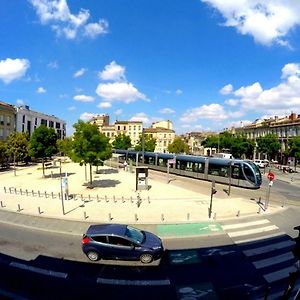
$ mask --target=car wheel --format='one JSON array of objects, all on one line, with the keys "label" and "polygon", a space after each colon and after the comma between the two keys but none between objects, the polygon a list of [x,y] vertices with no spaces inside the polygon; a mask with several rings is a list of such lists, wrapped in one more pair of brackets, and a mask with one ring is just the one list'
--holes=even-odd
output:
[{"label": "car wheel", "polygon": [[143,263],[148,264],[146,263],[151,263],[153,261],[153,257],[152,255],[148,253],[145,253],[140,256],[140,261]]},{"label": "car wheel", "polygon": [[90,251],[87,253],[87,257],[92,261],[96,261],[100,259],[100,256],[98,252],[94,251]]}]

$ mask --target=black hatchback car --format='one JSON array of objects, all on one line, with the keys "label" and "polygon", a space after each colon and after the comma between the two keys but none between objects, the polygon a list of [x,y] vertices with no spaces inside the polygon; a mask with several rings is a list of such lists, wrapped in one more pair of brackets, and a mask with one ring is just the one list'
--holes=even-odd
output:
[{"label": "black hatchback car", "polygon": [[161,239],[152,233],[135,228],[127,225],[119,224],[101,224],[97,225],[91,225],[83,236],[82,241],[82,250],[92,262],[101,259],[132,260],[138,260],[145,264],[161,258],[164,250]]}]

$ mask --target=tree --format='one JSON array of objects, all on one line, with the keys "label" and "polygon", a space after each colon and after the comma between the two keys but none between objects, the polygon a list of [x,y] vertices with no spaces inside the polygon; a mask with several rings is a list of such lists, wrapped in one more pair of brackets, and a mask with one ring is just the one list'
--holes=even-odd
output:
[{"label": "tree", "polygon": [[[144,135],[144,151],[153,152],[154,152],[156,145],[156,139],[153,138],[149,135]],[[138,141],[137,145],[135,146],[135,150],[138,151],[142,151],[143,149],[143,135],[141,134]]]},{"label": "tree", "polygon": [[278,152],[281,146],[276,135],[274,134],[268,134],[262,137],[258,137],[256,140],[257,145],[259,153],[260,152],[265,153],[267,154],[269,159],[274,158],[275,156]]},{"label": "tree", "polygon": [[168,145],[168,152],[177,154],[180,153],[187,153],[189,152],[189,148],[188,144],[179,137],[176,137],[171,144]]},{"label": "tree", "polygon": [[58,139],[57,142],[57,147],[59,152],[64,155],[69,156],[71,155],[72,147],[72,138],[69,137],[64,139]]},{"label": "tree", "polygon": [[207,148],[218,148],[219,144],[219,137],[217,136],[209,136],[211,137],[207,137],[206,139],[202,141],[201,145]]},{"label": "tree", "polygon": [[29,144],[29,155],[35,158],[42,158],[43,178],[45,175],[44,166],[44,162],[45,158],[50,157],[55,154],[57,153],[57,147],[56,143],[58,138],[56,133],[54,129],[52,128],[47,128],[46,126],[42,125],[36,129],[33,133],[30,139]]},{"label": "tree", "polygon": [[75,162],[81,163],[79,165],[83,165],[90,164],[90,182],[89,187],[92,188],[93,187],[92,172],[92,166],[98,166],[103,164],[103,161],[111,157],[112,155],[112,151],[111,146],[107,137],[103,134],[99,132],[97,125],[84,122],[80,120],[72,126],[75,128],[72,146],[71,159]]},{"label": "tree", "polygon": [[297,160],[300,160],[300,137],[298,136],[296,137],[291,138],[293,139],[289,139],[288,143],[289,147],[288,152],[289,150],[289,155],[295,157],[295,169],[296,171]]},{"label": "tree", "polygon": [[28,162],[29,156],[28,146],[29,144],[29,137],[27,133],[14,132],[12,133],[11,133],[7,141],[7,148],[6,152],[9,158],[18,164],[19,161],[24,161]]},{"label": "tree", "polygon": [[6,153],[7,147],[7,146],[6,142],[2,141],[0,141],[0,167],[7,167],[8,165],[8,157]]},{"label": "tree", "polygon": [[112,144],[113,148],[118,149],[126,150],[131,147],[131,138],[127,135],[123,134],[119,134],[115,139]]},{"label": "tree", "polygon": [[246,137],[242,135],[239,135],[231,139],[231,148],[230,146],[231,154],[236,158],[240,158],[244,155],[249,158],[250,157],[253,155],[253,152],[255,145],[254,141],[247,139]]}]

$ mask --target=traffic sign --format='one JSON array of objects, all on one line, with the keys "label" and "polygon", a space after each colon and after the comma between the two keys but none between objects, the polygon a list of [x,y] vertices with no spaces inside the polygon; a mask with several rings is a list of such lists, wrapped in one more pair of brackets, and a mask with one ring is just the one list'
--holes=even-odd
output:
[{"label": "traffic sign", "polygon": [[267,175],[267,179],[268,177],[269,181],[273,181],[275,178],[275,174],[270,171],[269,172]]}]

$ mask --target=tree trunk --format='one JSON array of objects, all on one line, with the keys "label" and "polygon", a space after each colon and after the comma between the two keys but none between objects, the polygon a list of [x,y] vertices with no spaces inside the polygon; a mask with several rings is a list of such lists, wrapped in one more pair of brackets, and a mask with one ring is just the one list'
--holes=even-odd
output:
[{"label": "tree trunk", "polygon": [[42,167],[43,173],[43,177],[45,177],[44,163],[44,158],[42,158]]},{"label": "tree trunk", "polygon": [[93,186],[92,173],[92,166],[90,163],[90,188],[94,187]]}]

